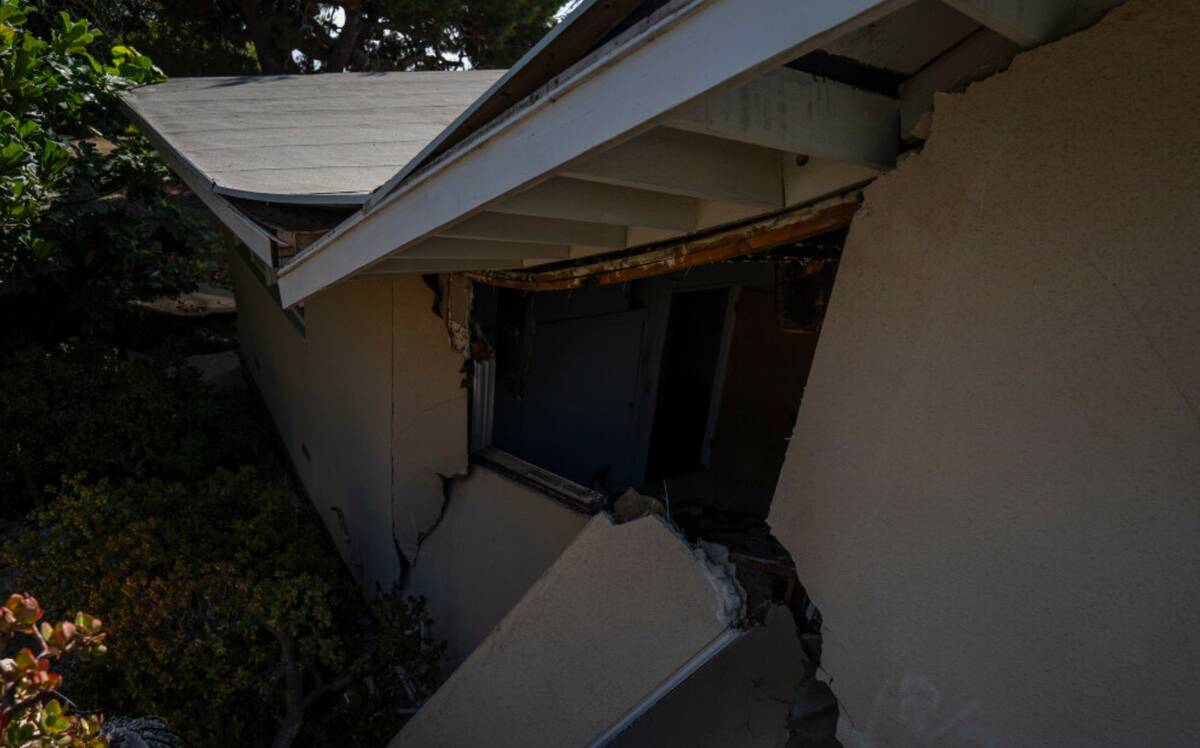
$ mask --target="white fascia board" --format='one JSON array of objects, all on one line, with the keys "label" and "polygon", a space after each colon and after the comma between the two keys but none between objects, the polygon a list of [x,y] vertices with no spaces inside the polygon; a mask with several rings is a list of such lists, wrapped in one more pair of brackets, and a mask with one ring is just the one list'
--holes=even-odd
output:
[{"label": "white fascia board", "polygon": [[369,212],[356,215],[299,255],[279,273],[281,301],[287,307],[504,196],[551,176],[553,171],[600,148],[649,128],[656,118],[721,85],[734,83],[821,46],[835,30],[844,31],[871,21],[912,0],[690,0],[650,18],[638,32],[588,61],[569,79],[515,114],[458,146],[442,160],[399,187]]},{"label": "white fascia board", "polygon": [[272,244],[282,242],[264,229],[222,197],[215,193],[212,181],[203,176],[202,172],[180,153],[147,122],[128,99],[122,99],[126,112],[134,122],[140,132],[147,138],[176,174],[189,188],[217,217],[227,227],[236,235],[267,268],[273,270],[273,259]]}]

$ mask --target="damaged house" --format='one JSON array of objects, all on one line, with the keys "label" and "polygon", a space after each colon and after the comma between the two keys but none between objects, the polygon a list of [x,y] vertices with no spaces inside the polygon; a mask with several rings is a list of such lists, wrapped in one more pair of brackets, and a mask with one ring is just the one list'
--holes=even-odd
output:
[{"label": "damaged house", "polygon": [[651,746],[1182,745],[1200,742],[1200,599],[1200,110],[1200,4],[1180,0],[586,0],[510,70],[174,80],[128,93],[128,111],[178,173],[241,242],[233,262],[245,367],[267,405],[305,488],[363,589],[426,595],[439,637],[448,641],[447,681],[395,738],[394,746]]}]

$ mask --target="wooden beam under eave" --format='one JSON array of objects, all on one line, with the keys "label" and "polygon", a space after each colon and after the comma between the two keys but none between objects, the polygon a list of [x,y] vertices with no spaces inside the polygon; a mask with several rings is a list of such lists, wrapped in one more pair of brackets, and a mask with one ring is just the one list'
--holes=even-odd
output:
[{"label": "wooden beam under eave", "polygon": [[773,209],[784,207],[781,180],[783,157],[779,151],[725,139],[667,128],[657,128],[568,167],[562,172],[563,176],[612,185],[700,199],[718,200]]},{"label": "wooden beam under eave", "polygon": [[370,277],[416,275],[439,273],[453,273],[521,267],[521,260],[478,260],[450,259],[385,259],[356,274],[355,277]]},{"label": "wooden beam under eave", "polygon": [[517,270],[466,272],[472,280],[501,287],[530,291],[552,291],[576,289],[588,286],[624,283],[765,251],[847,227],[859,206],[859,194],[855,192],[731,228],[711,232],[685,240],[668,242],[647,247],[641,252],[626,251],[618,257],[597,257],[568,267],[545,271]]},{"label": "wooden beam under eave", "polygon": [[1023,47],[1029,48],[1051,41],[1063,33],[1070,25],[1076,13],[1077,0],[943,0],[944,3],[986,27],[995,31]]},{"label": "wooden beam under eave", "polygon": [[509,214],[485,211],[462,221],[440,232],[437,236],[464,239],[512,241],[557,245],[585,245],[606,247],[612,249],[626,247],[626,226],[578,220]]},{"label": "wooden beam under eave", "polygon": [[404,260],[430,259],[495,260],[514,260],[518,261],[528,258],[553,258],[564,259],[570,257],[570,245],[527,242],[431,237],[410,248],[392,255],[391,259]]},{"label": "wooden beam under eave", "polygon": [[899,144],[897,135],[898,103],[896,99],[788,68],[780,68],[763,74],[739,86],[703,96],[670,113],[661,121],[664,126],[795,154],[846,161],[855,164],[883,168],[894,166]]},{"label": "wooden beam under eave", "polygon": [[593,222],[625,227],[638,226],[685,232],[697,229],[698,199],[559,177],[555,177],[490,205],[487,210],[496,213]]}]

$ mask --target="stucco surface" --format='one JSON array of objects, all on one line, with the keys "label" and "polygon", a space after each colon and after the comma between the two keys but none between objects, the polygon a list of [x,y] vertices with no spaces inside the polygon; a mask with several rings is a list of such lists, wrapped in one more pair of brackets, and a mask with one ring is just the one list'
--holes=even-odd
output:
[{"label": "stucco surface", "polygon": [[410,592],[426,596],[435,636],[447,642],[447,667],[454,669],[474,650],[585,526],[589,517],[571,510],[540,493],[482,467],[473,467],[468,475],[452,481],[446,515],[434,533],[423,544],[412,572]]},{"label": "stucco surface", "polygon": [[298,460],[311,468],[306,488],[321,517],[330,525],[333,536],[347,545],[350,567],[368,592],[373,592],[377,582],[387,589],[399,570],[389,532],[391,513],[389,471],[390,450],[391,342],[392,282],[380,279],[351,282],[335,286],[305,302],[309,387],[303,400],[291,404],[294,410],[309,414],[303,439],[309,453]]},{"label": "stucco surface", "polygon": [[604,514],[593,518],[560,557],[392,742],[392,746],[498,746],[585,746],[630,711],[643,698],[722,633],[738,614],[731,601],[739,598],[729,582],[660,521],[649,517],[616,527]]},{"label": "stucco surface", "polygon": [[1089,30],[1017,57],[1010,70],[937,102],[932,135],[923,152],[871,186],[852,230],[769,521],[790,552],[826,623],[824,666],[843,705],[841,733],[848,745],[1193,745],[1200,741],[1200,600],[1195,591],[1200,572],[1200,124],[1200,3],[1132,0]]},{"label": "stucco surface", "polygon": [[236,300],[238,333],[245,365],[262,397],[293,462],[305,483],[311,480],[311,467],[305,460],[301,450],[302,436],[306,429],[306,409],[294,407],[304,399],[308,391],[307,342],[287,318],[240,254],[231,251],[229,261]]},{"label": "stucco surface", "polygon": [[[445,323],[431,311],[435,296],[419,277],[411,276],[390,280],[392,328],[390,410],[392,449],[390,469],[394,514],[380,527],[394,527],[398,544],[410,561],[416,553],[418,533],[429,529],[436,521],[443,502],[443,479],[466,472],[468,447],[467,392],[463,384],[463,357],[452,349]],[[388,536],[389,555],[395,558],[391,535]]]},{"label": "stucco surface", "polygon": [[239,333],[246,362],[309,495],[347,563],[366,591],[389,590],[401,571],[395,543],[411,558],[416,548],[416,534],[434,522],[443,500],[442,477],[460,474],[466,470],[466,395],[461,386],[462,357],[451,350],[444,323],[432,313],[433,292],[418,278],[352,280],[325,290],[305,302],[305,330],[302,335],[239,256],[231,261],[239,314]]}]

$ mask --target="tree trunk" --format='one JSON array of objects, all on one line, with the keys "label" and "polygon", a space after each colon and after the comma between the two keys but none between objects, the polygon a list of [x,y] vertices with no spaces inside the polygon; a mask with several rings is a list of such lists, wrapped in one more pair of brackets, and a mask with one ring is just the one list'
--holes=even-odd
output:
[{"label": "tree trunk", "polygon": [[296,658],[294,641],[288,632],[280,628],[274,632],[280,644],[282,665],[284,673],[286,713],[272,741],[272,748],[290,748],[298,735],[303,723],[305,703],[302,672]]},{"label": "tree trunk", "polygon": [[345,70],[358,46],[360,38],[368,25],[365,13],[361,2],[346,2],[342,4],[345,15],[345,20],[338,36],[331,48],[328,60],[323,60],[325,70],[329,72],[341,72]]},{"label": "tree trunk", "polygon": [[280,37],[274,29],[277,18],[271,15],[272,10],[262,7],[260,0],[241,0],[238,4],[239,12],[245,24],[247,33],[255,47],[256,56],[262,72],[269,75],[284,74],[292,70],[291,50],[281,48],[277,42]]}]

